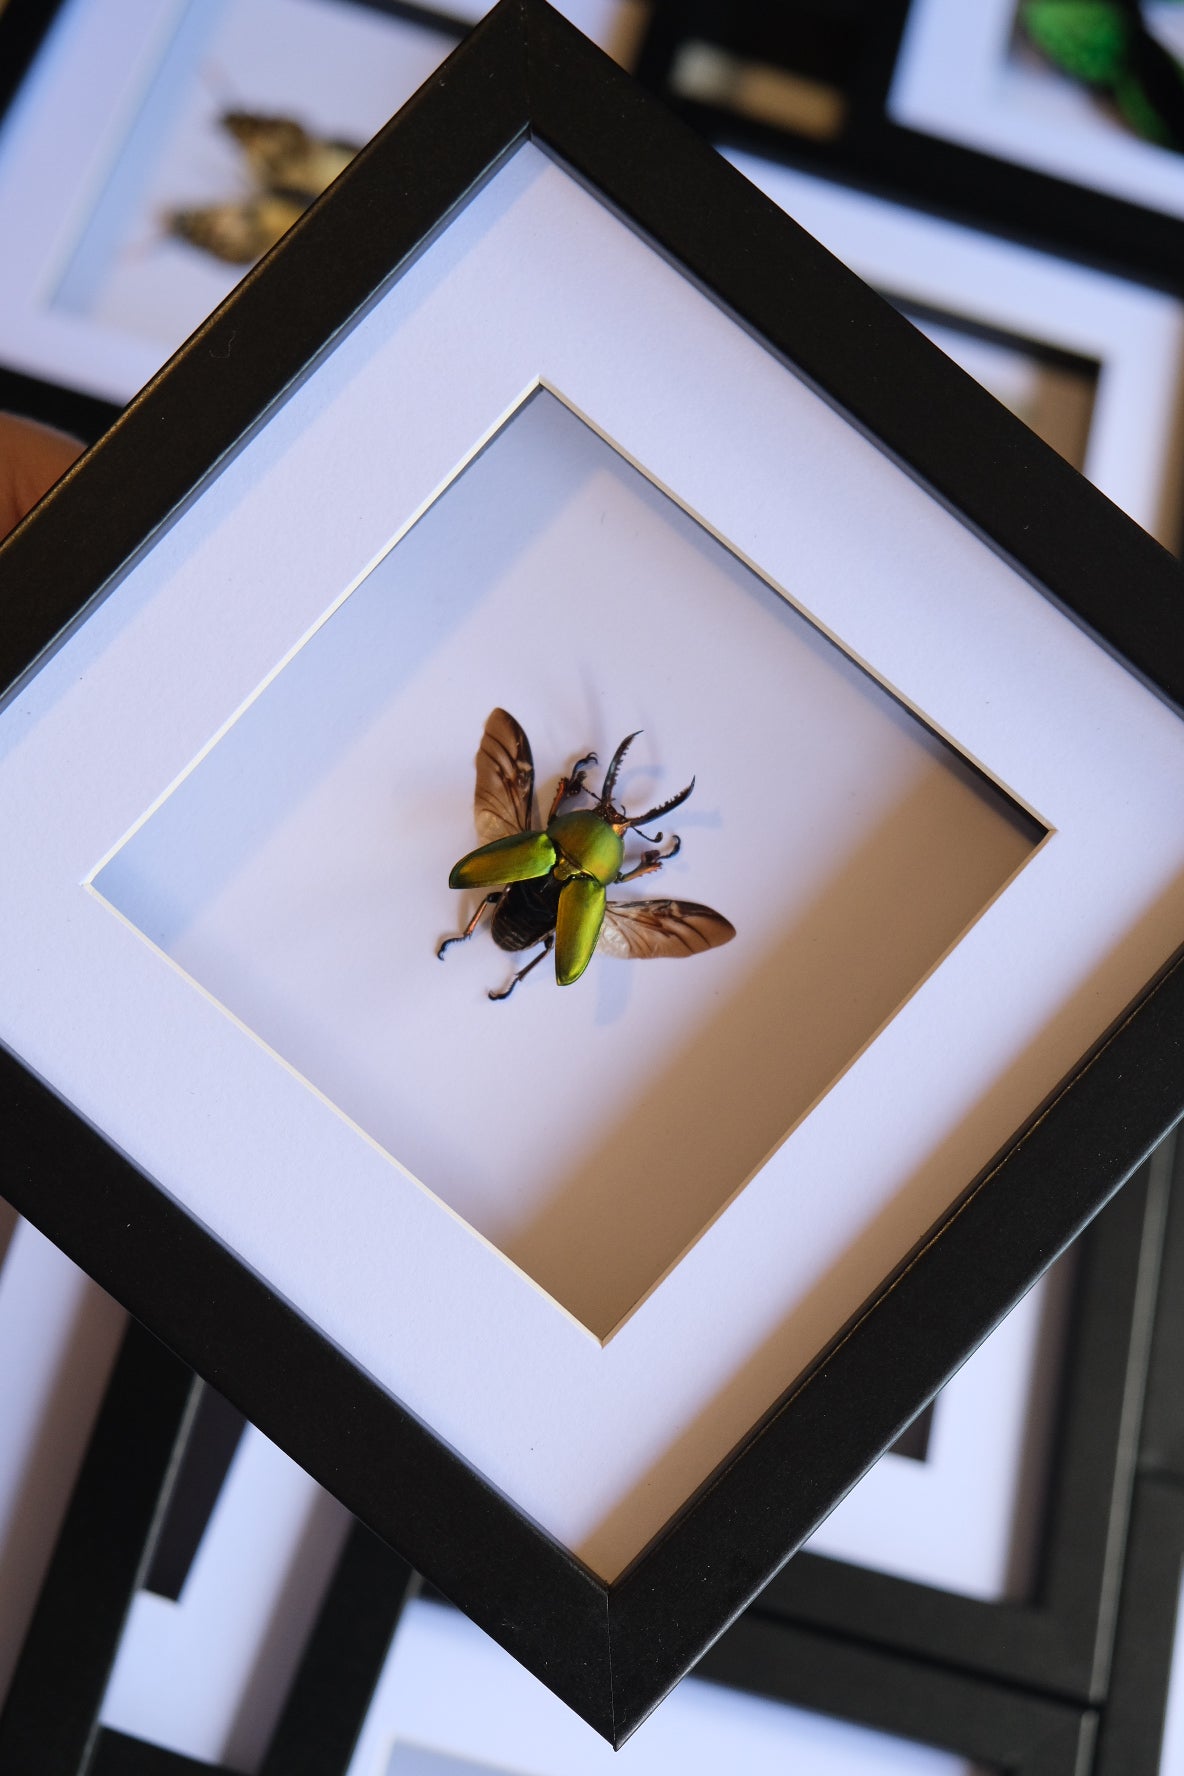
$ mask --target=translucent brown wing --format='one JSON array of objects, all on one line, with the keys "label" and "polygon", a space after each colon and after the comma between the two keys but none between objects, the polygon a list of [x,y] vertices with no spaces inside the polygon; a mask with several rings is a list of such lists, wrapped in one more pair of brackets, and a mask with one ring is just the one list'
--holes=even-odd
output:
[{"label": "translucent brown wing", "polygon": [[533,760],[528,738],[516,720],[503,709],[495,708],[487,720],[476,760],[475,825],[481,843],[529,830],[533,821]]},{"label": "translucent brown wing", "polygon": [[684,956],[722,945],[735,937],[735,929],[727,919],[705,905],[670,899],[652,899],[636,901],[609,901],[598,945],[600,953],[623,959],[641,959]]},{"label": "translucent brown wing", "polygon": [[307,199],[277,192],[260,192],[240,201],[224,202],[205,207],[172,211],[163,219],[167,233],[229,264],[251,265],[277,243],[307,207]]}]

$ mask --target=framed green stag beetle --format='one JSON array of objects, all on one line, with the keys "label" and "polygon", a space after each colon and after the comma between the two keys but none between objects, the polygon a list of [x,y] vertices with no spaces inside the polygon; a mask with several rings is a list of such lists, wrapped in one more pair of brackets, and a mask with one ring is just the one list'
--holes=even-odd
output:
[{"label": "framed green stag beetle", "polygon": [[[0,916],[7,934],[0,1033],[3,1190],[13,1206],[614,1746],[623,1743],[1184,1113],[1184,590],[1179,563],[541,0],[502,0],[0,550]],[[605,942],[662,954],[732,935],[721,914],[645,899],[683,798],[634,814],[623,748],[587,789],[588,758],[645,720],[673,766],[709,730],[729,808],[700,810],[693,881],[740,924],[745,946],[647,981],[620,969],[578,996],[539,994],[465,1029],[460,988],[435,962],[457,869],[522,967],[539,947],[570,980]],[[534,812],[534,764],[518,723],[500,717],[482,745],[475,835],[460,810],[492,683],[546,741],[567,781]],[[611,696],[612,731],[567,732],[572,708],[597,710]],[[890,964],[873,995],[852,955]],[[967,848],[962,813],[1001,839]],[[462,492],[482,521],[452,522]]]},{"label": "framed green stag beetle", "polygon": [[623,739],[612,758],[594,806],[560,811],[565,803],[591,793],[584,779],[598,755],[588,752],[558,782],[544,828],[534,827],[534,766],[528,736],[512,715],[496,707],[487,720],[476,762],[475,824],[483,843],[455,864],[448,881],[453,889],[492,887],[460,934],[441,943],[438,956],[472,936],[486,911],[492,911],[491,934],[499,948],[518,953],[541,943],[541,951],[489,998],[504,1000],[530,971],[554,951],[557,984],[570,985],[583,974],[596,950],[619,959],[685,956],[722,945],[736,934],[730,922],[708,906],[674,899],[608,900],[606,889],[657,871],[680,850],[681,840],[673,834],[664,853],[659,831],[634,867],[624,869],[624,834],[639,828],[681,806],[693,792],[695,780],[668,800],[630,817],[613,800],[618,774],[636,732]]}]

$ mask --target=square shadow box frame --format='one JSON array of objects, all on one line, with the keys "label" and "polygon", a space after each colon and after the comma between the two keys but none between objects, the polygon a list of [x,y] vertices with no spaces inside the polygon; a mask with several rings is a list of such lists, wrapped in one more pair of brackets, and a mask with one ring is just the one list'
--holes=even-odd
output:
[{"label": "square shadow box frame", "polygon": [[[189,1776],[230,1770],[100,1723],[100,1710],[129,1608],[139,1586],[153,1588],[163,1546],[189,1518],[191,1456],[200,1472],[224,1404],[143,1330],[133,1325],[127,1332],[0,1722],[0,1754],[12,1776]],[[463,1754],[454,1737],[459,1699],[464,1699],[462,1744],[481,1766],[517,1767],[516,1736],[529,1747],[530,1768],[569,1770],[574,1749],[581,1769],[591,1766],[569,1720],[534,1685],[507,1694],[504,1656],[478,1636],[467,1665],[430,1664],[413,1686],[425,1703],[409,1721],[397,1702],[402,1646],[394,1640],[417,1583],[409,1568],[357,1522],[349,1531],[260,1760],[259,1776],[338,1776],[383,1764],[392,1734],[449,1763]],[[831,1716],[1022,1776],[1072,1776],[1094,1739],[1093,1712],[747,1613],[709,1652],[696,1674],[706,1680],[680,1730],[639,1749],[646,1770],[685,1769],[687,1742],[714,1714],[715,1685]],[[778,1767],[767,1716],[756,1739],[762,1767]],[[437,1601],[426,1613],[449,1637]],[[716,1735],[735,1728],[725,1707]],[[493,1729],[485,1715],[495,1696]]]},{"label": "square shadow box frame", "polygon": [[[59,1776],[178,1776],[212,1766],[101,1725],[99,1714],[128,1612],[140,1586],[156,1587],[162,1540],[184,1533],[193,1514],[194,1485],[185,1468],[192,1445],[212,1442],[209,1426],[219,1424],[218,1397],[141,1327],[131,1324],[126,1333],[0,1718],[0,1750],[7,1769]],[[360,1525],[353,1525],[338,1559],[260,1766],[262,1773],[344,1772],[414,1577],[408,1567]],[[208,1449],[199,1472],[208,1470]]]},{"label": "square shadow box frame", "polygon": [[[72,433],[88,444],[96,441],[118,415],[119,405],[46,377],[32,374],[0,361],[0,409],[25,415]],[[16,0],[0,14],[0,120],[2,124],[37,54],[58,7],[38,5],[35,0]]]},{"label": "square shadow box frame", "polygon": [[[1184,598],[1172,559],[543,3],[503,0],[7,543],[0,558],[0,812],[6,957],[0,1076],[4,1194],[245,1414],[614,1744],[623,1741],[1176,1122],[1183,1108]],[[475,950],[434,962],[456,905],[434,888],[470,841],[471,745],[499,701],[563,758],[644,722],[669,763],[712,735],[695,803],[704,816],[669,879],[727,909],[740,935],[713,955],[489,1008]],[[566,1152],[557,1105],[591,1146],[566,1269],[514,1234],[528,1168]],[[903,819],[938,781],[994,860],[910,952],[896,927],[976,842]],[[184,944],[219,897],[218,870],[246,889],[311,817],[313,844],[262,910],[196,958]],[[242,983],[281,939],[280,990],[294,977],[318,1009],[277,1029]],[[788,981],[841,899],[870,938],[854,971],[847,928],[821,979]],[[786,1103],[789,1057],[821,1055],[818,1020],[865,1005],[826,1074]],[[342,966],[358,978],[357,1019],[311,1061]],[[361,1093],[376,1046],[355,1038],[388,1013],[402,1019],[398,1062]],[[645,807],[678,788],[642,750],[622,793]],[[406,1128],[427,1105],[425,1161],[383,1122],[404,1072]],[[659,1114],[631,1125],[612,1106],[652,1077]],[[308,944],[326,930],[360,947],[303,970]],[[863,977],[901,962],[886,1002],[863,1005]],[[617,536],[644,558],[592,584]],[[905,878],[869,867],[879,821]],[[460,497],[497,534],[432,516]],[[395,830],[398,850],[376,863],[357,835]],[[414,562],[435,591],[388,597]],[[447,1178],[446,1147],[480,1137]],[[524,1144],[521,1081],[536,1089]],[[377,642],[364,623],[412,625]]]},{"label": "square shadow box frame", "polygon": [[[22,243],[0,282],[0,399],[38,417],[55,418],[91,440],[93,408],[127,402],[233,287],[298,200],[296,193],[325,182],[338,154],[372,134],[466,34],[467,21],[402,0],[324,0],[277,11],[254,0],[195,10],[180,0],[130,11],[113,0],[12,0],[0,18],[0,230]],[[335,143],[329,161],[287,171],[231,149],[227,122],[236,112]],[[167,219],[200,215],[214,238],[177,239]],[[264,202],[268,227],[251,239],[262,190],[284,189],[278,214]],[[243,230],[232,240],[217,237],[219,223]],[[277,35],[285,39],[285,55],[274,54]]]},{"label": "square shadow box frame", "polygon": [[[937,207],[878,196],[844,179],[802,169],[812,157],[793,134],[768,132],[761,155],[730,144],[743,139],[733,120],[702,110],[689,119],[719,133],[709,138],[742,173],[907,316],[1149,532],[1178,554],[1181,541],[1181,351],[1184,311],[1178,296],[961,222],[935,212]],[[1069,389],[1090,405],[1084,428],[1075,430]],[[1047,399],[1036,392],[1047,373]]]},{"label": "square shadow box frame", "polygon": [[1036,1690],[1095,1704],[1105,1698],[1114,1636],[1115,1604],[1125,1556],[1140,1427],[1148,1385],[1153,1319],[1157,1298],[1166,1309],[1169,1282],[1159,1283],[1170,1182],[1179,1165],[1179,1144],[1171,1138],[1083,1235],[1077,1247],[1069,1323],[1057,1384],[1047,1406],[1055,1427],[1037,1518],[1030,1585],[1023,1593],[993,1600],[972,1597],[803,1549],[786,1565],[754,1604],[753,1610],[868,1641],[886,1642],[901,1652],[982,1672]]}]

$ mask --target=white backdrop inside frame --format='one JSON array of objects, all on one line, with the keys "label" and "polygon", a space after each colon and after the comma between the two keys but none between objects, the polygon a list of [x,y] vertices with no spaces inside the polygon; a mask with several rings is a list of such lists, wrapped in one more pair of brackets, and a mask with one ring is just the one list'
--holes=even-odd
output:
[{"label": "white backdrop inside frame", "polygon": [[[1016,0],[913,0],[889,96],[888,109],[895,122],[1175,217],[1184,217],[1184,155],[1140,139],[1087,90],[1017,48],[1015,37]],[[1177,5],[1152,4],[1146,8],[1152,26],[1175,55],[1184,54]]]},{"label": "white backdrop inside frame", "polygon": [[205,0],[183,7],[114,154],[93,176],[88,213],[53,285],[50,308],[146,341],[159,356],[174,348],[231,289],[245,270],[168,232],[171,214],[220,204],[247,204],[257,193],[244,156],[219,120],[227,110],[292,117],[316,138],[360,148],[450,52],[454,39],[364,4],[319,0]]},{"label": "white backdrop inside frame", "polygon": [[[601,1339],[608,1336],[910,994],[1031,853],[1040,832],[774,592],[545,390],[530,401],[94,878],[96,890],[325,1097]],[[452,862],[475,843],[467,771],[493,688],[524,722],[537,753],[541,821],[559,771],[595,746],[604,769],[619,738],[643,727],[617,785],[626,810],[639,813],[699,777],[692,801],[660,824],[684,840],[676,860],[610,899],[672,894],[723,909],[740,933],[726,952],[639,966],[599,958],[578,989],[557,995],[548,963],[497,1008],[485,996],[533,954],[506,956],[482,930],[442,968],[423,931],[456,932],[480,899],[440,892]],[[745,680],[746,714],[725,714],[721,642]],[[543,677],[564,687],[562,713],[537,691]],[[892,907],[893,943],[882,941],[886,907]]]},{"label": "white backdrop inside frame", "polygon": [[[344,1528],[341,1508],[250,1427],[201,1537],[193,1564],[176,1601],[141,1590],[127,1619],[101,1711],[102,1724],[188,1756],[247,1770],[257,1768],[299,1661]],[[885,1455],[833,1516],[832,1523],[864,1499],[864,1553],[869,1564],[944,1583],[954,1542],[971,1545],[960,1560],[986,1566],[999,1555],[990,1492],[1000,1477],[994,1438],[1010,1457],[1009,1428],[1018,1424],[1038,1459],[1055,1419],[1054,1375],[1034,1379],[1029,1353],[1032,1291],[939,1397],[930,1458],[923,1464]],[[455,1776],[430,1760],[467,1759],[472,1765],[569,1773],[605,1755],[597,1737],[470,1626],[446,1610],[414,1609],[383,1667],[349,1776],[383,1775],[387,1756],[396,1775]],[[632,1755],[646,1772],[681,1768],[697,1735],[712,1750],[734,1732],[759,1769],[764,1756],[807,1753],[846,1776],[886,1776],[900,1767],[906,1750],[876,1734],[698,1684],[680,1690],[636,1736]],[[876,1478],[893,1469],[929,1472],[929,1478],[888,1501]],[[477,1699],[470,1713],[454,1705],[467,1670],[475,1678]],[[976,1464],[986,1481],[963,1496]],[[849,1524],[843,1553],[859,1559]]]},{"label": "white backdrop inside frame", "polygon": [[[98,613],[0,716],[0,817],[11,836],[0,875],[0,915],[22,938],[6,958],[2,1035],[232,1249],[529,1512],[607,1577],[620,1570],[946,1207],[1174,948],[1184,908],[1184,838],[1175,815],[1184,783],[1184,741],[1177,718],[884,456],[535,148],[511,160],[122,582]],[[1055,832],[611,1340],[600,1345],[83,886],[106,856],[387,551],[541,376],[746,557],[1053,827]],[[557,589],[535,635],[536,731],[550,756],[566,740],[587,609]],[[723,627],[717,684],[730,732],[759,739],[743,657],[729,664]],[[450,777],[424,785],[425,806],[470,807],[473,734],[451,732]],[[610,691],[626,707],[662,695],[675,724],[678,686],[651,687],[621,650]],[[471,658],[472,706],[482,712],[502,693]],[[531,1074],[563,1065],[556,1043]]]},{"label": "white backdrop inside frame", "polygon": [[805,1543],[809,1551],[945,1590],[989,1601],[1031,1599],[1038,1574],[1060,1390],[1064,1380],[1065,1335],[1071,1308],[1075,1253],[1072,1248],[1012,1311],[934,1399],[923,1460],[889,1449]]}]

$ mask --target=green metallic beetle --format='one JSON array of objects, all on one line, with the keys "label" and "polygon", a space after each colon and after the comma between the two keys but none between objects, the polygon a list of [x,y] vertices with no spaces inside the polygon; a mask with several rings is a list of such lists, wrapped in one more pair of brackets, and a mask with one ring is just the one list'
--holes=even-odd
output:
[{"label": "green metallic beetle", "polygon": [[559,781],[545,828],[533,827],[534,767],[528,737],[515,719],[499,707],[488,717],[477,759],[475,822],[483,844],[456,863],[448,882],[453,889],[492,888],[462,932],[439,945],[438,956],[472,935],[486,910],[493,909],[491,933],[499,948],[518,952],[542,943],[542,951],[490,999],[503,999],[553,949],[558,985],[572,984],[584,972],[596,950],[625,959],[686,955],[727,943],[735,934],[731,923],[705,905],[673,900],[611,901],[606,889],[655,871],[681,848],[677,836],[662,853],[660,832],[634,868],[623,870],[625,833],[673,810],[690,797],[695,779],[676,796],[640,815],[629,817],[611,800],[619,770],[635,734],[628,735],[615,752],[594,807],[560,812],[563,802],[586,793],[585,774],[597,757],[588,753]]}]

